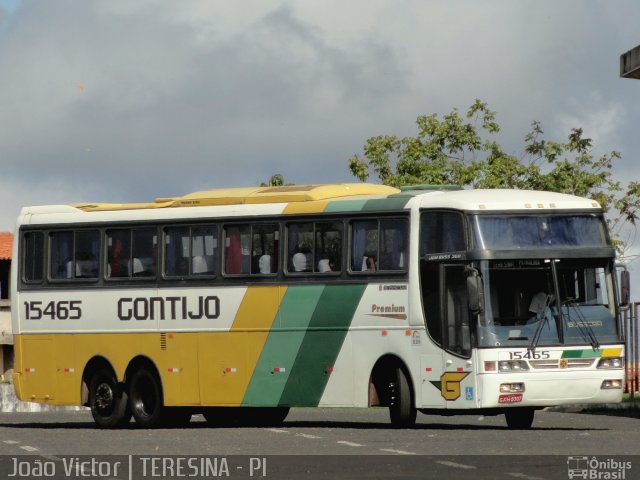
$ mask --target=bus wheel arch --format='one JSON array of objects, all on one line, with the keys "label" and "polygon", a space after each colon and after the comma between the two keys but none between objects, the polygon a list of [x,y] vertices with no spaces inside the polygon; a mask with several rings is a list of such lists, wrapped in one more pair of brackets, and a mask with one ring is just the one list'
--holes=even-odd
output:
[{"label": "bus wheel arch", "polygon": [[130,421],[131,413],[128,407],[128,395],[124,384],[118,381],[115,371],[110,362],[103,357],[94,357],[87,364],[83,372],[81,392],[83,404],[90,407],[95,423],[101,428],[117,428],[125,425]]},{"label": "bus wheel arch", "polygon": [[405,363],[395,355],[388,354],[378,359],[372,370],[369,381],[369,406],[381,405],[389,407],[391,423],[397,427],[408,427],[415,424],[417,410],[415,406],[415,392],[409,371]]},{"label": "bus wheel arch", "polygon": [[137,425],[144,428],[149,428],[158,424],[162,418],[164,407],[164,399],[162,381],[158,370],[154,363],[148,357],[140,356],[135,358],[129,363],[125,375],[129,397],[129,407]]}]

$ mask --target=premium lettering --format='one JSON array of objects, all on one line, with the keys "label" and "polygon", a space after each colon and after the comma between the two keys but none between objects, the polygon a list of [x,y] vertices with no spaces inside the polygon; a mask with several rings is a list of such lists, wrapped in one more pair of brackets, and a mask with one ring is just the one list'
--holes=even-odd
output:
[{"label": "premium lettering", "polygon": [[396,304],[388,305],[379,305],[373,304],[371,308],[372,313],[405,313],[405,307],[401,305],[394,305]]}]

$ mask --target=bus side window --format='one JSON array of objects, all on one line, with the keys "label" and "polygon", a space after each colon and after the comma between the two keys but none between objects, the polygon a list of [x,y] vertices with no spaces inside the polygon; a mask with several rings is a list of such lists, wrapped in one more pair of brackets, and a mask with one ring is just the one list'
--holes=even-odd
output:
[{"label": "bus side window", "polygon": [[107,267],[106,276],[109,278],[126,278],[130,276],[130,271],[131,263],[130,259],[131,255],[131,234],[130,230],[111,230],[107,232]]},{"label": "bus side window", "polygon": [[316,222],[315,227],[314,260],[314,271],[320,273],[338,272],[341,270],[342,252],[343,226],[342,222]]},{"label": "bus side window", "polygon": [[73,278],[73,232],[52,232],[49,237],[50,241],[50,253],[49,274],[52,279],[62,279]]},{"label": "bus side window", "polygon": [[289,272],[309,272],[313,270],[313,248],[314,242],[313,229],[314,231],[313,223],[295,223],[287,225],[288,269]]},{"label": "bus side window", "polygon": [[23,256],[22,262],[23,268],[23,278],[25,282],[34,283],[40,283],[43,279],[44,253],[44,234],[41,232],[25,232],[23,236],[24,247],[22,252]]},{"label": "bus side window", "polygon": [[369,270],[370,266],[366,264],[369,257],[377,256],[378,252],[378,224],[377,220],[367,220],[365,221],[356,221],[352,222],[352,240],[351,263],[351,270],[355,272]]},{"label": "bus side window", "polygon": [[406,249],[407,223],[406,219],[389,219],[380,221],[380,250],[378,270],[403,270],[406,266]]},{"label": "bus side window", "polygon": [[170,277],[182,277],[189,274],[189,227],[178,227],[176,228],[165,228],[164,234],[165,252],[165,268],[164,275]]},{"label": "bus side window", "polygon": [[217,246],[217,226],[199,226],[197,227],[177,227],[165,228],[164,233],[165,254],[164,261],[164,276],[169,277],[206,276],[216,275],[217,270],[217,257],[218,253]]},{"label": "bus side window", "polygon": [[100,249],[100,236],[96,229],[91,231],[80,231],[75,233],[74,258],[75,262],[73,276],[76,278],[85,278],[89,279],[98,277],[98,261]]},{"label": "bus side window", "polygon": [[252,225],[252,258],[251,273],[264,275],[268,274],[277,273],[278,269],[279,235],[279,229],[278,225]]},{"label": "bus side window", "polygon": [[191,227],[191,249],[190,253],[191,261],[191,275],[197,276],[214,275],[217,273],[217,260],[218,256],[217,241],[217,226],[203,226],[201,227]]},{"label": "bus side window", "polygon": [[292,223],[287,225],[287,244],[288,262],[287,271],[292,272],[327,273],[340,272],[342,268],[342,257],[343,223],[339,221],[331,222],[319,222]]},{"label": "bus side window", "polygon": [[50,256],[49,269],[50,279],[95,279],[98,275],[98,260],[100,248],[99,232],[95,230],[77,231],[54,232],[50,233]]},{"label": "bus side window", "polygon": [[454,212],[424,212],[421,217],[420,248],[420,258],[428,254],[461,251],[465,249],[465,240],[463,222],[463,218],[461,214]]},{"label": "bus side window", "polygon": [[134,277],[156,277],[158,259],[157,244],[157,232],[155,228],[146,228],[144,229],[134,229],[132,243],[132,273]]},{"label": "bus side window", "polygon": [[225,227],[225,273],[230,275],[245,274],[250,273],[250,265],[251,261],[250,252],[250,225],[240,225],[238,226],[229,226]]},{"label": "bus side window", "polygon": [[407,255],[406,245],[408,224],[405,218],[389,218],[388,219],[356,221],[352,221],[351,256],[351,271],[356,272],[360,271],[372,273],[379,271],[400,271],[406,269]]}]

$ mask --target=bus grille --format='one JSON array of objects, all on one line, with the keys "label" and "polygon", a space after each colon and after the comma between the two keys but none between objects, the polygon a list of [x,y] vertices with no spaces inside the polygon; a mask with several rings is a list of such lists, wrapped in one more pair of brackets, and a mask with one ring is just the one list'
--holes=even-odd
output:
[{"label": "bus grille", "polygon": [[165,333],[161,333],[160,336],[160,349],[162,350],[166,350],[167,348],[167,334]]},{"label": "bus grille", "polygon": [[571,359],[549,360],[532,360],[529,362],[532,368],[537,369],[547,369],[574,368],[587,368],[593,365],[596,359],[580,358],[569,358]]}]

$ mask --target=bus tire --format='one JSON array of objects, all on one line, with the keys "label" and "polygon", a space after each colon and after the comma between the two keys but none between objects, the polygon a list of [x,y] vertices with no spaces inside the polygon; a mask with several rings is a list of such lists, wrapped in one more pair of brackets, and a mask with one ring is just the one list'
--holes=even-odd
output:
[{"label": "bus tire", "polygon": [[160,383],[155,373],[145,368],[140,368],[135,370],[129,382],[129,403],[132,414],[138,426],[145,428],[149,428],[155,426],[161,421],[163,414],[163,401]]},{"label": "bus tire", "polygon": [[522,430],[530,429],[534,420],[535,410],[534,408],[526,407],[519,407],[506,410],[505,413],[506,422],[509,429]]},{"label": "bus tire", "polygon": [[131,413],[128,407],[128,400],[126,391],[120,388],[114,374],[109,369],[103,368],[99,368],[92,376],[89,385],[89,404],[94,421],[98,427],[106,429],[122,426],[129,422],[131,417]]},{"label": "bus tire", "polygon": [[389,410],[391,423],[394,427],[403,428],[415,425],[417,411],[414,404],[410,386],[406,375],[404,371],[401,367],[396,367],[393,381],[389,384]]}]

